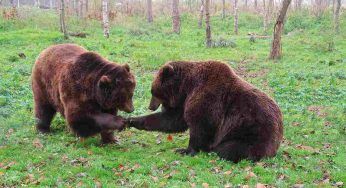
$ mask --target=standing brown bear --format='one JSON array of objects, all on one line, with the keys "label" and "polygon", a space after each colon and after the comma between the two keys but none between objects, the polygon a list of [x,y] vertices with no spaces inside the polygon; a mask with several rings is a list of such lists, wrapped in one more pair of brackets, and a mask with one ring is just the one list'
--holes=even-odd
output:
[{"label": "standing brown bear", "polygon": [[132,100],[135,84],[135,80],[133,74],[131,73],[128,65],[122,66],[111,62],[103,58],[96,53],[90,52],[79,46],[72,44],[62,44],[49,47],[42,52],[35,63],[32,74],[32,86],[35,106],[34,107],[37,120],[37,130],[41,132],[49,132],[51,121],[57,111],[66,118],[71,130],[77,135],[83,138],[95,135],[101,133],[102,143],[108,143],[116,141],[113,135],[113,130],[122,130],[125,126],[125,120],[117,115],[117,109],[130,113],[134,110]]},{"label": "standing brown bear", "polygon": [[200,151],[211,152],[215,152],[221,157],[234,162],[238,162],[242,159],[247,159],[255,161],[259,160],[264,157],[270,157],[275,155],[278,149],[283,136],[283,123],[281,111],[276,103],[267,95],[239,77],[235,73],[229,66],[223,63],[215,61],[208,61],[206,62],[170,62],[165,64],[159,71],[153,82],[151,91],[152,97],[150,104],[149,109],[156,110],[162,103],[162,112],[155,113],[147,116],[131,118],[128,121],[129,126],[142,130],[170,132],[183,132],[190,128],[190,139],[187,149],[180,149],[176,151],[180,153],[194,155]]}]

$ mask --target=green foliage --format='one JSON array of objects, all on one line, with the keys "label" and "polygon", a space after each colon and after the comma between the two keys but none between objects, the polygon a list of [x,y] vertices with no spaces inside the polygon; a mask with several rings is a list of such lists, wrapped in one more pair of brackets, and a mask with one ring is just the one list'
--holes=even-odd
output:
[{"label": "green foliage", "polygon": [[[256,43],[250,43],[247,33],[262,33],[262,22],[259,16],[241,12],[239,20],[240,32],[239,36],[233,36],[233,21],[230,16],[223,20],[218,15],[211,18],[212,34],[214,42],[226,40],[236,41],[236,48],[205,48],[205,28],[198,29],[196,18],[186,14],[182,15],[182,29],[180,35],[171,33],[171,17],[158,17],[153,24],[147,24],[144,19],[134,17],[112,26],[110,39],[103,38],[100,23],[69,18],[67,24],[70,32],[83,31],[89,34],[86,39],[72,37],[66,41],[58,30],[58,18],[55,12],[32,9],[23,9],[27,16],[15,21],[0,20],[0,186],[73,186],[93,187],[101,184],[105,187],[121,186],[132,187],[189,187],[194,184],[200,187],[206,182],[211,187],[221,187],[227,184],[256,186],[257,182],[277,187],[287,187],[295,184],[316,185],[329,187],[346,180],[346,142],[346,104],[346,49],[345,32],[338,35],[331,35],[330,16],[314,18],[305,13],[294,13],[288,17],[283,42],[284,58],[277,62],[268,61],[270,39],[256,39]],[[120,145],[100,146],[98,137],[81,142],[69,132],[64,119],[59,114],[52,123],[54,132],[49,135],[41,135],[36,133],[34,128],[33,107],[30,76],[32,67],[39,53],[48,46],[66,42],[76,43],[96,52],[113,61],[129,64],[137,79],[137,85],[134,98],[135,112],[131,114],[120,113],[125,117],[151,113],[147,108],[150,97],[150,87],[155,71],[168,60],[205,60],[214,59],[226,62],[240,73],[248,81],[272,96],[278,103],[284,115],[285,139],[276,157],[253,163],[244,160],[237,164],[219,159],[215,154],[201,153],[194,157],[182,156],[174,153],[175,149],[188,146],[188,133],[174,134],[173,141],[169,141],[165,133],[147,132],[130,129],[116,134],[120,141]],[[346,29],[346,22],[341,22],[341,31]],[[333,50],[328,50],[328,44],[333,41]],[[19,58],[17,53],[24,53],[27,58]]]}]

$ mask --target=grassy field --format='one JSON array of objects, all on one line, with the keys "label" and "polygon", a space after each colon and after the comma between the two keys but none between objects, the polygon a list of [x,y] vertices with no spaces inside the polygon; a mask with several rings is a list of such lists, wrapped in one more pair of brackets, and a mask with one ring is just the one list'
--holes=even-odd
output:
[{"label": "grassy field", "polygon": [[[116,186],[137,187],[215,187],[264,184],[276,187],[284,187],[302,184],[308,187],[321,186],[326,187],[346,185],[346,31],[346,15],[341,16],[341,34],[335,36],[331,31],[331,14],[318,19],[302,13],[290,15],[287,21],[283,42],[284,58],[275,62],[267,60],[271,39],[259,39],[252,43],[247,36],[248,32],[262,33],[262,22],[259,16],[248,14],[240,14],[240,34],[235,37],[232,32],[232,22],[230,16],[223,21],[220,16],[212,17],[212,31],[214,40],[225,39],[232,43],[231,47],[204,48],[205,30],[197,28],[197,19],[189,15],[182,15],[182,35],[171,34],[171,18],[156,18],[152,25],[146,24],[144,18],[133,18],[112,26],[110,39],[104,39],[99,21],[78,22],[70,18],[68,25],[71,31],[86,31],[89,35],[85,38],[72,38],[63,41],[62,34],[58,32],[58,17],[52,12],[41,12],[23,9],[23,16],[20,20],[11,21],[0,19],[0,186],[51,186],[112,187]],[[169,139],[167,134],[129,129],[116,134],[120,141],[119,145],[101,146],[97,137],[81,142],[69,132],[65,122],[59,115],[53,122],[53,134],[43,135],[36,133],[34,125],[32,93],[30,83],[31,70],[34,62],[39,53],[48,46],[60,43],[76,43],[96,52],[113,61],[121,63],[128,63],[136,76],[137,86],[134,98],[135,112],[131,114],[122,113],[125,117],[151,113],[147,109],[150,97],[150,86],[155,70],[169,60],[203,60],[214,59],[226,62],[248,81],[272,96],[278,103],[284,115],[284,140],[276,157],[255,163],[243,161],[237,164],[219,159],[215,154],[201,153],[194,157],[182,156],[173,152],[177,148],[187,147],[188,133],[170,135],[174,139]],[[18,53],[24,53],[26,58],[19,57]]]}]

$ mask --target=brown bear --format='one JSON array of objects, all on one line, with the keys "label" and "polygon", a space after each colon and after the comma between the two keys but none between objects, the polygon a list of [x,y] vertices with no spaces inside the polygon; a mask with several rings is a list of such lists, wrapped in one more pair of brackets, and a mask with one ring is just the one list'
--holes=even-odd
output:
[{"label": "brown bear", "polygon": [[107,60],[96,53],[90,52],[79,46],[72,44],[62,44],[49,47],[42,52],[36,61],[32,73],[32,87],[34,99],[34,103],[35,116],[37,120],[37,130],[41,132],[49,132],[52,119],[57,111],[66,119],[72,131],[78,136],[82,138],[88,137],[100,133],[103,144],[116,141],[113,135],[113,130],[122,130],[125,126],[125,120],[117,115],[118,109],[129,113],[134,110],[132,100],[134,89],[136,84],[135,79],[127,64],[122,66]]},{"label": "brown bear", "polygon": [[183,154],[195,155],[198,151],[215,152],[222,158],[235,162],[245,159],[256,161],[262,158],[274,156],[277,151],[283,136],[283,121],[281,112],[277,104],[267,95],[239,77],[235,73],[228,65],[217,61],[195,62],[182,62],[168,62],[159,70],[153,82],[151,91],[152,97],[150,104],[149,109],[156,110],[162,103],[162,111],[146,116],[129,118],[127,121],[129,127],[134,127],[141,130],[171,132],[182,132],[190,129],[190,139],[187,149],[180,149],[176,151]]}]

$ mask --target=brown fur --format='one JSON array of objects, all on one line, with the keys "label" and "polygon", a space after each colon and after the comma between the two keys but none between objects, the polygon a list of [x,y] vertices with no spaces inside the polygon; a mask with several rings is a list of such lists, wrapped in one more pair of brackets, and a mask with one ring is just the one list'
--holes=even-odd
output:
[{"label": "brown fur", "polygon": [[121,117],[117,116],[117,109],[129,112],[133,111],[132,97],[135,86],[135,80],[127,65],[122,66],[111,62],[103,58],[96,53],[87,51],[83,48],[73,44],[63,44],[49,47],[42,52],[35,63],[32,74],[32,87],[34,96],[35,108],[35,116],[37,119],[37,129],[42,132],[49,132],[51,120],[57,111],[67,119],[68,124],[74,133],[81,137],[86,137],[101,133],[102,141],[106,143],[114,141],[113,130],[120,130],[124,128],[124,121]]},{"label": "brown fur", "polygon": [[190,129],[190,138],[188,148],[177,150],[181,153],[193,155],[200,151],[215,152],[221,157],[236,162],[242,159],[248,159],[256,161],[264,157],[270,157],[275,155],[279,147],[283,134],[283,123],[281,111],[276,103],[268,96],[236,75],[234,71],[227,65],[216,61],[209,61],[205,62],[170,62],[165,64],[159,71],[152,85],[152,98],[149,109],[156,110],[162,103],[162,111],[146,116],[128,119],[129,125],[139,129],[145,130],[169,132],[180,132]]}]

